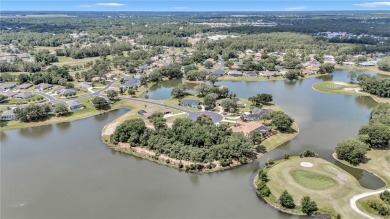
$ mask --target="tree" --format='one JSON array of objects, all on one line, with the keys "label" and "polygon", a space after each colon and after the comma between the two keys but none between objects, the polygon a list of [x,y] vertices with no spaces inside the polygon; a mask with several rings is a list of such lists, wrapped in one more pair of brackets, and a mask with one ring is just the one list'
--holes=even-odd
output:
[{"label": "tree", "polygon": [[7,99],[7,96],[0,94],[0,103]]},{"label": "tree", "polygon": [[216,85],[215,84],[218,80],[218,76],[214,75],[209,75],[207,79],[212,85]]},{"label": "tree", "polygon": [[333,64],[329,63],[325,63],[321,65],[319,71],[320,74],[332,73],[333,72],[335,68]]},{"label": "tree", "polygon": [[249,136],[250,141],[251,140],[253,144],[257,144],[261,143],[262,137],[262,133],[260,131],[256,130],[250,132],[248,138]]},{"label": "tree", "polygon": [[108,90],[107,92],[107,96],[110,101],[116,101],[116,100],[118,96],[118,92],[114,90]]},{"label": "tree", "polygon": [[55,113],[59,116],[64,116],[68,114],[69,113],[69,109],[67,107],[64,103],[59,103],[55,105],[54,112]]},{"label": "tree", "polygon": [[347,77],[350,79],[350,83],[354,83],[354,82],[357,78],[357,73],[354,71],[349,71]]},{"label": "tree", "polygon": [[50,107],[47,104],[43,105],[41,105],[31,104],[27,106],[22,108],[16,108],[15,111],[16,119],[21,121],[22,122],[33,122],[42,121],[48,118],[48,112],[50,111]]},{"label": "tree", "polygon": [[342,160],[345,160],[352,164],[356,165],[365,161],[366,158],[365,155],[367,151],[368,147],[365,143],[355,138],[352,138],[338,144],[337,143],[336,151],[337,157]]},{"label": "tree", "polygon": [[215,107],[215,103],[218,98],[218,95],[214,93],[209,93],[211,94],[207,94],[204,98],[204,102],[203,100],[205,106],[207,109],[211,109]]},{"label": "tree", "polygon": [[290,80],[294,80],[299,78],[299,75],[297,71],[295,70],[288,70],[286,74],[286,78]]},{"label": "tree", "polygon": [[210,61],[206,61],[204,64],[205,68],[209,69],[213,67],[213,65]]},{"label": "tree", "polygon": [[140,139],[146,128],[144,121],[140,118],[135,118],[137,119],[133,119],[127,120],[118,126],[117,127],[114,132],[111,136],[110,138],[111,142],[115,143],[115,144],[119,142],[129,142],[131,146],[135,146],[140,143]]},{"label": "tree", "polygon": [[129,88],[128,91],[128,95],[131,95],[132,96],[136,94],[136,92],[134,88]]},{"label": "tree", "polygon": [[359,131],[359,135],[363,135],[363,138],[364,142],[368,144],[371,148],[384,149],[388,148],[390,143],[390,127],[384,124],[377,122],[373,123],[371,123],[368,125],[362,127]]},{"label": "tree", "polygon": [[270,115],[271,119],[271,124],[276,127],[276,129],[282,132],[289,132],[294,121],[292,118],[283,112],[282,111],[278,111],[276,112],[275,112]]},{"label": "tree", "polygon": [[91,101],[94,106],[97,110],[106,110],[110,108],[110,106],[108,102],[105,98],[101,97],[94,97]]},{"label": "tree", "polygon": [[310,197],[308,196],[304,196],[301,200],[301,206],[302,212],[308,215],[311,215],[318,210],[318,209],[317,205],[315,201],[311,201]]},{"label": "tree", "polygon": [[284,190],[284,191],[280,197],[279,198],[279,202],[283,207],[291,209],[295,208],[295,204],[293,199],[291,195],[286,191],[288,190]]},{"label": "tree", "polygon": [[75,75],[76,80],[79,81],[81,79],[80,74],[79,72],[76,72]]},{"label": "tree", "polygon": [[264,104],[268,104],[273,101],[273,98],[271,94],[268,94],[265,93],[261,94],[257,94],[254,96],[249,97],[248,100],[252,102],[252,105],[260,107]]},{"label": "tree", "polygon": [[186,95],[186,91],[188,88],[186,84],[181,84],[177,86],[178,87],[173,88],[171,92],[171,96],[175,98],[181,98],[185,96]]},{"label": "tree", "polygon": [[379,69],[385,71],[390,71],[390,57],[386,57],[384,58],[380,61],[377,64]]},{"label": "tree", "polygon": [[119,92],[122,96],[124,94],[126,90],[125,89],[124,87],[119,87]]},{"label": "tree", "polygon": [[386,190],[384,192],[380,193],[380,199],[385,202],[385,203],[390,204],[390,191]]},{"label": "tree", "polygon": [[228,112],[235,111],[237,108],[237,104],[235,100],[231,99],[225,99],[223,100],[222,101],[221,106],[222,106],[224,110]]}]

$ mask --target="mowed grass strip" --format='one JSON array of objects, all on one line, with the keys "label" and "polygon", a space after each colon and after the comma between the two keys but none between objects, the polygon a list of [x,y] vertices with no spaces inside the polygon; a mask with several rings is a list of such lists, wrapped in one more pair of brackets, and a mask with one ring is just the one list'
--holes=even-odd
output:
[{"label": "mowed grass strip", "polygon": [[357,84],[352,84],[344,82],[324,81],[326,82],[320,82],[313,85],[312,87],[316,90],[323,92],[334,93],[338,94],[355,95],[365,95],[361,93],[358,93],[355,89],[359,87]]},{"label": "mowed grass strip", "polygon": [[304,170],[294,170],[290,172],[290,173],[295,181],[303,187],[315,190],[321,190],[326,189],[333,186],[336,182],[331,178],[317,173]]},{"label": "mowed grass strip", "polygon": [[[272,194],[265,199],[270,204],[283,211],[296,214],[302,214],[300,207],[300,201],[303,196],[310,196],[318,205],[320,214],[329,215],[336,217],[338,213],[344,218],[361,218],[349,207],[349,201],[354,195],[359,194],[368,190],[360,186],[359,182],[351,175],[337,166],[327,161],[320,158],[307,158],[291,157],[290,159],[278,161],[271,167],[266,169],[269,180],[266,185],[270,188]],[[297,207],[292,210],[282,208],[279,203],[278,200],[284,190],[287,190],[292,196]],[[300,166],[301,162],[308,162],[313,164],[313,167],[306,167]]]}]

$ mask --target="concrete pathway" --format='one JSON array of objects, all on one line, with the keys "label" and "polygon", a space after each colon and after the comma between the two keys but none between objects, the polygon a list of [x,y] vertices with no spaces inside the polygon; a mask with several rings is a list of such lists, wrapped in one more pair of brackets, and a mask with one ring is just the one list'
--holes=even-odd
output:
[{"label": "concrete pathway", "polygon": [[353,196],[350,200],[350,205],[353,210],[360,215],[370,219],[377,219],[363,212],[358,208],[356,203],[357,203],[358,200],[366,197],[379,194],[385,191],[386,190],[390,192],[390,189],[385,189],[381,190],[372,192],[368,192],[362,193],[358,195]]}]

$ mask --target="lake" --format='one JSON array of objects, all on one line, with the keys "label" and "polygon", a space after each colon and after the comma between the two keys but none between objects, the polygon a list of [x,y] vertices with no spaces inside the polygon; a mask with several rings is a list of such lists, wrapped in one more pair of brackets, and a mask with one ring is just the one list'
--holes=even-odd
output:
[{"label": "lake", "polygon": [[[346,167],[335,161],[331,156],[337,143],[357,134],[359,127],[367,123],[371,109],[377,104],[371,98],[322,93],[311,89],[312,84],[324,80],[347,81],[347,71],[336,71],[332,77],[313,78],[292,82],[282,81],[236,82],[222,81],[217,84],[227,86],[240,97],[246,98],[259,93],[269,93],[273,95],[275,103],[279,105],[297,121],[301,132],[295,139],[272,151],[253,163],[227,171],[209,174],[191,174],[128,155],[112,151],[100,139],[101,129],[108,123],[128,111],[123,109],[77,121],[16,130],[1,131],[1,218],[264,218],[269,219],[302,218],[281,213],[261,201],[256,195],[251,185],[252,179],[261,166],[263,167],[268,158],[278,159],[287,153],[295,156],[306,149],[312,149],[322,157],[346,169],[358,179],[363,186],[370,188],[377,188],[385,185],[382,181],[367,172]],[[168,82],[164,82],[150,89],[149,95],[150,99],[163,99],[169,97],[171,88],[182,82],[175,80]]]}]

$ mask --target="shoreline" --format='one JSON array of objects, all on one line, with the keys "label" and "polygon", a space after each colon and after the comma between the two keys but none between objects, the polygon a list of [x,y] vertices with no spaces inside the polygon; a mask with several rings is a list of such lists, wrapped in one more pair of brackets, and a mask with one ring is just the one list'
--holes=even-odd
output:
[{"label": "shoreline", "polygon": [[390,76],[390,72],[382,71],[384,70],[379,70],[377,66],[366,67],[352,66],[344,66],[336,65],[335,68],[335,70],[347,70],[364,71],[372,71],[378,74]]},{"label": "shoreline", "polygon": [[385,183],[385,186],[377,189],[374,191],[386,188],[390,188],[389,185],[386,180],[385,181],[382,177],[371,171],[363,168],[361,167],[354,166],[347,162],[343,160],[338,159],[335,152],[332,155],[333,158],[337,161],[349,167],[357,169],[366,171],[374,175],[380,179]]},{"label": "shoreline", "polygon": [[[239,167],[243,165],[249,164],[255,161],[263,156],[267,153],[282,145],[290,141],[296,137],[300,132],[298,125],[295,121],[291,127],[297,128],[294,133],[288,133],[292,135],[281,142],[276,142],[276,145],[268,146],[266,153],[256,153],[256,157],[251,160],[247,163],[241,164],[237,161],[233,160],[232,164],[223,168],[219,163],[219,161],[215,161],[208,163],[198,163],[190,161],[183,160],[179,160],[172,158],[165,154],[161,154],[156,158],[155,152],[146,148],[140,147],[132,147],[119,143],[116,145],[110,142],[110,138],[111,134],[105,134],[105,131],[110,125],[115,124],[120,117],[119,117],[111,122],[102,128],[101,138],[104,144],[105,144],[111,149],[123,153],[128,154],[148,160],[165,166],[172,167],[178,170],[183,171],[194,173],[209,173],[222,171]],[[190,165],[200,165],[199,164],[205,167],[200,170],[186,170],[186,167]],[[213,164],[213,168],[209,169],[207,167],[209,163]],[[183,167],[179,168],[179,163],[183,163]],[[122,115],[126,117],[126,114]],[[268,147],[270,148],[268,151]]]},{"label": "shoreline", "polygon": [[320,90],[314,87],[314,85],[321,83],[331,83],[335,84],[340,83],[345,83],[347,87],[349,83],[345,82],[330,81],[328,82],[319,82],[312,85],[312,89],[318,92],[326,93],[331,94],[335,94],[353,96],[363,96],[372,98],[375,102],[380,103],[390,103],[390,98],[387,100],[386,98],[378,97],[374,95],[368,93],[357,91],[355,89],[354,93],[333,92],[329,91]]}]

